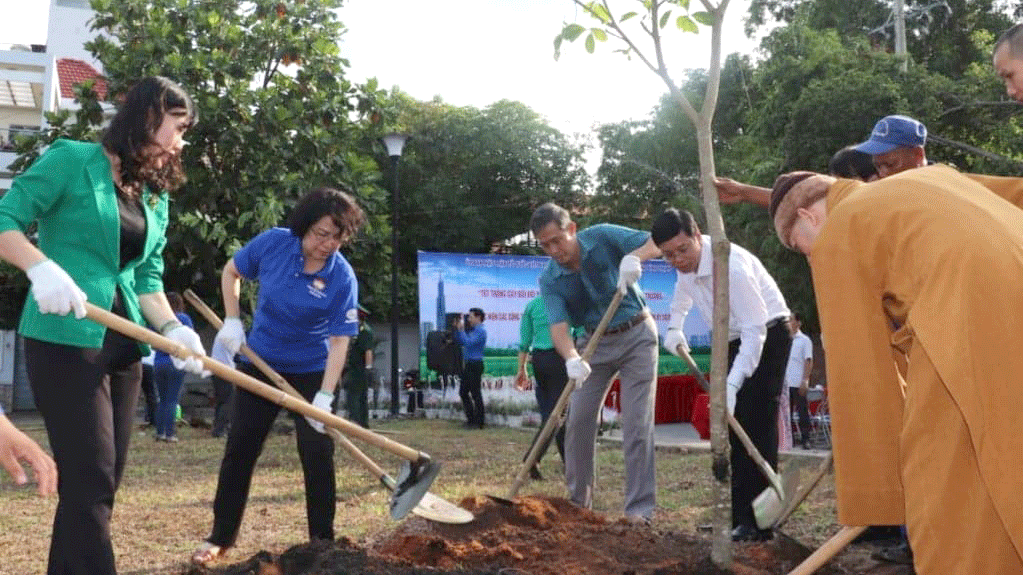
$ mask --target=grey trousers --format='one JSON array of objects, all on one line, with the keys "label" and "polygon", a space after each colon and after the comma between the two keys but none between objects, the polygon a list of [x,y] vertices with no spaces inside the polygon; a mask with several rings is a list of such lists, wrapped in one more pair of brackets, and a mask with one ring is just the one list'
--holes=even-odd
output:
[{"label": "grey trousers", "polygon": [[621,333],[603,336],[590,361],[592,372],[583,385],[572,393],[568,415],[565,449],[566,481],[570,499],[581,506],[591,509],[594,483],[596,437],[598,426],[598,415],[615,372],[619,372],[621,383],[621,418],[625,472],[624,514],[628,516],[650,518],[656,504],[656,490],[654,440],[654,409],[658,360],[658,340],[655,321],[649,316],[646,321]]}]

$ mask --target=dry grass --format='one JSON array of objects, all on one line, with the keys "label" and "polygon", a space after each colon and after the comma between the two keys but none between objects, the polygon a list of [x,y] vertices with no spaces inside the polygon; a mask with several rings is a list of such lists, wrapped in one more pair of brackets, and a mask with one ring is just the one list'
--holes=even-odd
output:
[{"label": "dry grass", "polygon": [[[180,444],[154,443],[150,431],[139,430],[134,436],[124,480],[119,492],[113,520],[114,543],[120,575],[182,573],[192,549],[208,534],[212,519],[211,507],[224,440],[211,438],[206,429],[179,429]],[[534,431],[499,428],[468,430],[451,421],[402,419],[375,423],[376,427],[393,433],[390,438],[425,451],[445,465],[431,492],[456,503],[463,497],[485,494],[504,496]],[[268,440],[257,468],[239,540],[230,557],[241,560],[262,549],[278,552],[307,539],[302,476],[292,435],[273,434]],[[31,489],[14,487],[5,474],[0,481],[0,545],[6,556],[0,560],[0,574],[23,575],[44,573],[55,498],[39,499]],[[690,531],[706,521],[710,497],[709,456],[702,454],[683,454],[675,450],[659,450],[657,460],[659,509],[654,519],[657,528]],[[338,456],[338,492],[336,534],[366,541],[394,528],[387,512],[388,494],[354,461],[342,454]],[[785,529],[808,544],[820,544],[836,530],[833,507],[834,493],[830,477],[826,477]],[[613,517],[621,514],[623,474],[621,449],[617,444],[603,442],[598,450],[598,482],[595,509]],[[555,450],[541,464],[546,481],[528,483],[521,492],[564,496],[563,477]],[[399,467],[397,458],[368,447],[367,453],[393,474]],[[28,424],[26,431],[42,443],[46,436],[39,425]],[[817,466],[817,459],[803,461],[804,479]]]}]

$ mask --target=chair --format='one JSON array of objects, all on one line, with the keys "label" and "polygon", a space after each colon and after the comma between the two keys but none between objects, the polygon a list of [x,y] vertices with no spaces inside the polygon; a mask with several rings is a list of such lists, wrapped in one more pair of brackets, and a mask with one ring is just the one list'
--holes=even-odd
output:
[{"label": "chair", "polygon": [[822,449],[831,449],[830,415],[828,406],[827,389],[820,387],[814,387],[807,391],[807,401],[811,424],[809,442],[812,447]]}]

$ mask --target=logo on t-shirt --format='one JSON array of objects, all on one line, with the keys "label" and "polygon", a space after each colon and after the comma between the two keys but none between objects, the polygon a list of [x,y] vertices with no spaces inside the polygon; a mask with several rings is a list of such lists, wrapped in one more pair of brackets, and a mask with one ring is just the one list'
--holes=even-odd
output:
[{"label": "logo on t-shirt", "polygon": [[354,322],[358,320],[358,311],[355,307],[346,311],[346,318],[348,322]]},{"label": "logo on t-shirt", "polygon": [[317,298],[322,298],[327,297],[323,290],[325,289],[326,285],[325,280],[319,277],[315,277],[308,286],[309,292],[311,295]]}]

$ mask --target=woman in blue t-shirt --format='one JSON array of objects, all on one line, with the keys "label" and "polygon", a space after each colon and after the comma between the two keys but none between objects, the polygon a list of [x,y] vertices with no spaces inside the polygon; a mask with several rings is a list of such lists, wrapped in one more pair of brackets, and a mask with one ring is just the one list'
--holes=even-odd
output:
[{"label": "woman in blue t-shirt", "polygon": [[[177,410],[184,379],[184,371],[176,368],[169,354],[157,349],[153,362],[154,376],[154,383],[157,391],[158,403],[154,418],[155,430],[155,438],[158,441],[177,442],[176,425]],[[167,292],[167,299],[178,321],[189,328],[194,329],[193,321],[184,311],[184,303],[182,297],[176,292]]]},{"label": "woman in blue t-shirt", "polygon": [[[301,199],[288,219],[288,228],[273,228],[260,234],[235,254],[223,269],[221,283],[226,319],[215,339],[234,355],[245,342],[317,408],[329,411],[346,357],[350,338],[358,333],[357,281],[350,263],[337,251],[358,232],[365,216],[350,194],[331,188],[317,188]],[[238,387],[235,394],[232,418],[214,501],[214,522],[211,534],[192,555],[193,562],[203,564],[219,557],[236,541],[255,465],[280,406]],[[305,478],[307,516],[310,539],[334,540],[335,484],[332,443],[321,422],[291,414],[296,426],[296,439]],[[247,338],[240,317],[239,292],[241,279],[259,281],[259,291],[251,327]],[[270,382],[242,356],[238,369],[252,376]]]}]

